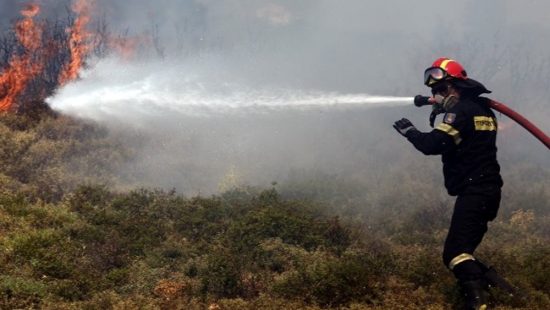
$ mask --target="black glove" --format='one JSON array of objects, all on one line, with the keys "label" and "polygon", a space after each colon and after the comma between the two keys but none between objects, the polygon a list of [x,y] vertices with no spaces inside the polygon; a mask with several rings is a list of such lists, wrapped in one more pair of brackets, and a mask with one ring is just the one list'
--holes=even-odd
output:
[{"label": "black glove", "polygon": [[401,135],[406,136],[407,133],[412,130],[416,130],[415,126],[407,119],[406,118],[402,118],[402,119],[395,122],[393,126]]}]

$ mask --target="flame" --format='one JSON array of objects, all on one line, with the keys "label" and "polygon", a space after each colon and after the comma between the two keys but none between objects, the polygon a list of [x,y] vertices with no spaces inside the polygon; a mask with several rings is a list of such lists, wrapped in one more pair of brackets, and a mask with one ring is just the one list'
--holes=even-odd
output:
[{"label": "flame", "polygon": [[40,45],[41,37],[42,32],[40,27],[36,26],[33,19],[39,12],[40,10],[39,6],[35,4],[29,4],[20,12],[25,18],[16,24],[16,32],[18,39],[25,48],[30,51],[34,51],[38,49]]},{"label": "flame", "polygon": [[[80,71],[84,65],[87,58],[100,43],[99,39],[105,39],[107,48],[118,54],[124,59],[128,60],[134,57],[135,53],[139,46],[152,43],[152,39],[146,36],[124,37],[114,38],[107,33],[92,33],[87,30],[92,18],[91,14],[96,0],[74,0],[71,8],[75,17],[71,25],[66,29],[67,37],[67,42],[60,41],[43,29],[45,24],[37,24],[34,19],[40,12],[40,6],[36,4],[28,4],[20,11],[22,18],[16,23],[14,28],[18,46],[14,47],[7,66],[0,71],[0,111],[12,110],[14,106],[27,89],[29,84],[42,74],[48,79],[51,73],[47,70],[52,70],[50,60],[63,59],[66,52],[70,55],[69,59],[60,65],[60,72],[55,71],[57,83],[56,87],[62,86],[77,78]],[[34,90],[30,95],[44,98],[51,90],[44,87]]]},{"label": "flame", "polygon": [[0,76],[0,111],[7,111],[12,107],[29,82],[40,73],[43,67],[43,63],[33,61],[33,57],[36,51],[40,48],[42,31],[41,27],[35,23],[33,19],[40,11],[40,7],[35,4],[27,4],[21,11],[21,15],[25,17],[16,24],[15,30],[17,39],[24,48],[22,54],[14,56],[10,61],[7,67]]},{"label": "flame", "polygon": [[71,58],[69,63],[65,65],[60,74],[58,82],[60,86],[64,85],[78,77],[78,73],[84,64],[85,59],[93,48],[90,38],[92,37],[92,33],[88,32],[86,28],[91,19],[91,10],[95,0],[77,0],[72,6],[72,10],[76,14],[76,18],[72,27],[66,30],[70,35],[69,42],[69,46]]}]

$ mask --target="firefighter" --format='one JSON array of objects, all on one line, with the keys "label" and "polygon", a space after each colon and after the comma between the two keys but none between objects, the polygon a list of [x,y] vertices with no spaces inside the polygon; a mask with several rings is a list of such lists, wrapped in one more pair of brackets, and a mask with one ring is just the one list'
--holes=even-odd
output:
[{"label": "firefighter", "polygon": [[410,121],[404,118],[394,123],[394,128],[411,142],[415,148],[426,155],[442,155],[444,180],[447,191],[452,196],[457,196],[449,230],[445,241],[443,253],[443,262],[454,274],[464,295],[467,309],[487,309],[487,285],[493,285],[494,279],[504,280],[496,275],[495,271],[482,263],[473,254],[487,230],[487,223],[495,218],[500,205],[502,181],[497,155],[496,139],[497,133],[497,121],[495,115],[480,95],[490,93],[482,84],[468,77],[466,71],[457,61],[447,58],[439,58],[425,71],[424,82],[431,90],[435,102],[430,119],[432,128],[436,114],[444,113],[443,121],[430,132],[426,133],[418,131]]}]

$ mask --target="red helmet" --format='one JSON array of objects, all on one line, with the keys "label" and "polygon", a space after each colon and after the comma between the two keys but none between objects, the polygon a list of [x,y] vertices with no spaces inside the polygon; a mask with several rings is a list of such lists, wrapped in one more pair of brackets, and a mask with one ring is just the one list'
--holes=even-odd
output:
[{"label": "red helmet", "polygon": [[456,61],[445,57],[441,57],[434,62],[431,67],[425,70],[424,77],[424,81],[425,85],[430,87],[439,82],[445,80],[453,79],[464,80],[468,80],[467,74],[462,65]]}]

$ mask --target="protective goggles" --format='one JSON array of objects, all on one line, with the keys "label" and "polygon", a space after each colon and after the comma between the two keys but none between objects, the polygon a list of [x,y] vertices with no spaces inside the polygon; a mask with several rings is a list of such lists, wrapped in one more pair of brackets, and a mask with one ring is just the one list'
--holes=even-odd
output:
[{"label": "protective goggles", "polygon": [[426,86],[430,86],[434,84],[443,80],[448,77],[448,73],[446,71],[439,67],[433,67],[426,69],[424,73],[424,83]]}]

